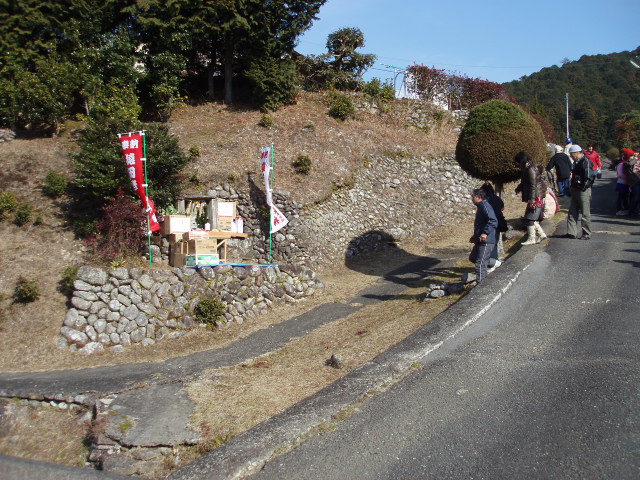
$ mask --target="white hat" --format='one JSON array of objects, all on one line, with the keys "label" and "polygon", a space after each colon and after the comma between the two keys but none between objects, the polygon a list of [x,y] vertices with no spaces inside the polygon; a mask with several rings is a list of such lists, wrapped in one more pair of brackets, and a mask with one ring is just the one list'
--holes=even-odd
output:
[{"label": "white hat", "polygon": [[555,149],[556,153],[559,153],[563,151],[563,148],[559,145],[555,145]]},{"label": "white hat", "polygon": [[582,149],[579,145],[574,145],[576,144],[569,146],[569,153],[579,152],[583,150]]}]

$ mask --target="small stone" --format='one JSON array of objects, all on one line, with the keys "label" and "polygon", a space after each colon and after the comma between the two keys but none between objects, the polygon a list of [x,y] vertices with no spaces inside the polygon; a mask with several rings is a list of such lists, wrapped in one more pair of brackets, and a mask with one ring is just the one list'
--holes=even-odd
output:
[{"label": "small stone", "polygon": [[102,343],[98,342],[91,342],[82,348],[78,350],[81,352],[87,354],[91,354],[104,350],[104,347]]},{"label": "small stone", "polygon": [[326,360],[325,365],[338,369],[342,367],[342,360],[338,355],[334,354],[332,354],[330,358]]},{"label": "small stone", "polygon": [[465,273],[462,277],[461,281],[465,284],[472,282],[476,280],[476,275],[473,273]]}]

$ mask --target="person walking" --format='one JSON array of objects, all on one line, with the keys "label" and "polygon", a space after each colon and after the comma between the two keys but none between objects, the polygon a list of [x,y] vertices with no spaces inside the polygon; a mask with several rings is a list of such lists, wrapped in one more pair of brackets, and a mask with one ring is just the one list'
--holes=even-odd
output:
[{"label": "person walking", "polygon": [[568,155],[564,153],[562,147],[556,144],[555,149],[556,153],[551,158],[546,168],[546,171],[550,171],[555,168],[558,188],[558,196],[561,197],[570,195],[570,182],[572,162]]},{"label": "person walking", "polygon": [[530,245],[538,243],[547,237],[539,224],[544,206],[544,183],[541,177],[541,169],[531,158],[528,153],[521,151],[516,155],[514,160],[521,167],[523,172],[520,184],[515,188],[515,193],[521,193],[522,201],[527,203],[524,218],[528,236],[526,241],[522,242],[522,245]]},{"label": "person walking", "polygon": [[574,162],[571,181],[571,200],[567,220],[567,233],[564,238],[577,238],[577,222],[580,214],[582,211],[582,218],[581,222],[582,232],[581,240],[589,240],[591,237],[591,229],[590,208],[592,192],[591,187],[595,179],[595,175],[591,167],[591,161],[587,158],[579,145],[575,144],[570,147],[570,155]]},{"label": "person walking", "polygon": [[587,157],[591,161],[593,170],[597,179],[601,178],[602,161],[593,144],[589,144],[586,151],[584,153]]},{"label": "person walking", "polygon": [[629,200],[631,189],[629,183],[629,161],[634,153],[629,149],[622,149],[623,161],[619,162],[616,168],[617,177],[616,190],[618,194],[616,205],[616,215],[620,216],[629,215]]},{"label": "person walking", "polygon": [[491,183],[487,182],[480,187],[485,192],[486,200],[491,206],[493,208],[498,224],[496,235],[496,242],[490,258],[488,265],[489,266],[488,273],[490,273],[501,266],[502,262],[499,258],[499,246],[501,233],[508,231],[508,225],[503,213],[504,207],[504,202],[496,193]]},{"label": "person walking", "polygon": [[471,198],[477,209],[474,224],[474,232],[469,241],[469,242],[475,244],[469,256],[469,260],[476,264],[476,281],[479,285],[487,275],[487,268],[489,259],[496,243],[496,231],[498,226],[498,222],[494,210],[486,199],[486,193],[481,189],[474,189],[472,193]]}]

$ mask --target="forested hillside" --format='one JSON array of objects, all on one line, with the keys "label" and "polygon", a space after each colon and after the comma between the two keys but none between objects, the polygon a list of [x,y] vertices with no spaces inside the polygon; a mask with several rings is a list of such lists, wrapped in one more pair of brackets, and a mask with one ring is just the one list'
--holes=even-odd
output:
[{"label": "forested hillside", "polygon": [[595,142],[601,151],[613,146],[621,147],[621,139],[617,138],[616,122],[635,110],[640,110],[640,70],[629,62],[640,54],[640,47],[631,52],[622,52],[605,55],[583,56],[578,60],[564,63],[561,67],[555,66],[546,68],[522,79],[504,84],[508,91],[516,100],[534,112],[548,118],[555,128],[560,142],[564,140],[566,127],[566,115],[565,94],[569,93],[569,106],[570,136],[580,144]]}]

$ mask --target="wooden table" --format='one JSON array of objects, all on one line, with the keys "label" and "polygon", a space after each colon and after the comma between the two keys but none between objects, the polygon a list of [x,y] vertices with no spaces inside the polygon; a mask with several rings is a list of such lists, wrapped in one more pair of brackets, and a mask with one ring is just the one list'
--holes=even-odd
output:
[{"label": "wooden table", "polygon": [[217,249],[222,248],[223,253],[221,259],[225,264],[227,260],[227,240],[231,238],[247,238],[248,234],[244,233],[230,232],[226,232],[222,231],[220,232],[208,232],[206,238],[213,239],[217,240]]}]

